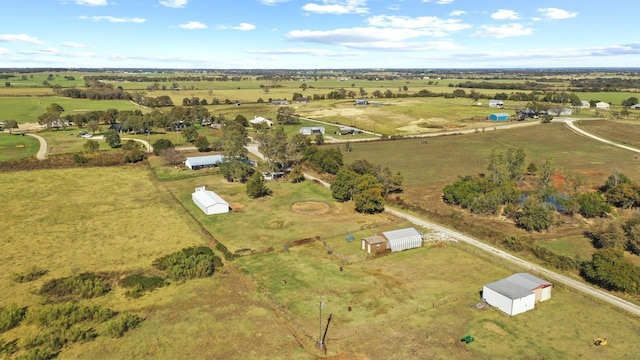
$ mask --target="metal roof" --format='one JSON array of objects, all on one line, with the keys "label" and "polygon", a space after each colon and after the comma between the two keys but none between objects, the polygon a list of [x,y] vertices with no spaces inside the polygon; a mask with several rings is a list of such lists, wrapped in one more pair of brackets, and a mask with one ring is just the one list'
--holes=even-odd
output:
[{"label": "metal roof", "polygon": [[518,299],[530,295],[534,289],[551,286],[551,283],[527,273],[516,273],[504,279],[486,285],[484,286],[511,299]]},{"label": "metal roof", "polygon": [[218,155],[201,156],[195,157],[189,157],[185,160],[193,167],[194,166],[199,166],[212,165],[223,162],[223,155],[218,154]]},{"label": "metal roof", "polygon": [[364,238],[363,239],[364,241],[369,244],[372,245],[383,243],[387,242],[387,241],[384,237],[376,235],[373,236]]},{"label": "metal roof", "polygon": [[196,199],[206,208],[219,204],[227,205],[229,204],[218,195],[214,192],[209,190],[196,190],[192,195],[194,199]]},{"label": "metal roof", "polygon": [[413,228],[406,228],[404,229],[394,230],[390,231],[382,232],[382,234],[387,240],[388,247],[393,251],[400,251],[423,246],[422,245],[422,233]]}]

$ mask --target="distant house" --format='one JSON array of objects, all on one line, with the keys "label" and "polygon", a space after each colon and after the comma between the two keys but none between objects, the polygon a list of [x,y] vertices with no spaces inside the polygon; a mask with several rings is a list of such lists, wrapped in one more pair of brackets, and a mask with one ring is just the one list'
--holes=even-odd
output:
[{"label": "distant house", "polygon": [[274,123],[270,120],[266,118],[262,117],[256,117],[248,122],[252,125],[265,125],[269,127],[273,127],[274,125]]},{"label": "distant house", "polygon": [[504,106],[504,104],[502,100],[498,100],[492,99],[493,100],[489,100],[488,106],[492,108],[503,108]]},{"label": "distant house", "polygon": [[207,215],[220,214],[229,212],[230,210],[229,204],[213,191],[206,190],[206,186],[200,186],[195,188],[195,190],[192,194],[192,201]]},{"label": "distant house", "polygon": [[120,123],[113,123],[115,124],[111,124],[108,130],[114,130],[119,133],[121,133],[123,132],[122,128],[122,124]]},{"label": "distant house", "polygon": [[358,99],[356,100],[355,101],[355,105],[369,105],[369,101],[367,100],[362,99]]},{"label": "distant house", "polygon": [[352,127],[340,126],[338,131],[337,134],[342,135],[355,135],[363,133],[361,132],[363,131]]},{"label": "distant house", "polygon": [[299,133],[305,135],[324,135],[325,133],[325,128],[323,127],[304,127],[300,128]]},{"label": "distant house", "polygon": [[580,107],[583,108],[589,108],[591,107],[590,102],[585,100],[581,100],[581,104]]},{"label": "distant house", "polygon": [[563,108],[558,115],[561,116],[569,116],[573,113],[571,108]]},{"label": "distant house", "polygon": [[387,239],[383,237],[378,235],[373,235],[375,236],[367,237],[362,239],[362,249],[369,253],[379,253],[383,252],[387,250]]},{"label": "distant house", "polygon": [[630,105],[630,109],[640,109],[640,104],[635,104],[631,106]]},{"label": "distant house", "polygon": [[287,105],[289,104],[287,100],[274,100],[270,102],[272,103],[270,104],[275,105]]},{"label": "distant house", "polygon": [[516,315],[531,310],[535,307],[535,303],[547,300],[551,298],[551,292],[552,284],[546,281],[527,273],[517,273],[506,278],[483,286],[482,297],[489,305],[494,306],[511,316]]},{"label": "distant house", "polygon": [[488,116],[488,120],[495,121],[508,121],[510,117],[511,116],[507,113],[493,113]]},{"label": "distant house", "polygon": [[310,102],[310,98],[308,97],[299,97],[294,100],[298,103],[308,103]]},{"label": "distant house", "polygon": [[605,102],[597,102],[595,105],[596,108],[603,109],[608,109],[610,108],[610,104]]},{"label": "distant house", "polygon": [[392,252],[401,251],[409,249],[421,247],[423,244],[423,240],[422,233],[413,228],[406,228],[404,229],[394,230],[390,231],[382,232],[382,236],[387,240],[387,246]]},{"label": "distant house", "polygon": [[192,157],[188,157],[185,162],[186,167],[192,170],[196,170],[218,166],[223,160],[223,155],[215,155]]}]

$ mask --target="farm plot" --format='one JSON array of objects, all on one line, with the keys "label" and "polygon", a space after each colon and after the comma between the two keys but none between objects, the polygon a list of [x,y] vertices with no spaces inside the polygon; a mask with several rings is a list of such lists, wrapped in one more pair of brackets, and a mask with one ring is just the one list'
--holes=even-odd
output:
[{"label": "farm plot", "polygon": [[[478,254],[463,245],[442,245],[417,249],[344,265],[336,254],[329,255],[322,243],[316,242],[282,252],[242,257],[235,262],[261,284],[273,302],[283,307],[311,340],[320,338],[319,307],[322,300],[323,325],[332,314],[326,343],[328,355],[350,358],[378,358],[393,359],[416,358],[529,358],[533,357],[598,359],[602,357],[601,349],[593,346],[592,339],[601,335],[617,341],[616,346],[605,349],[608,357],[631,357],[634,350],[633,334],[640,329],[640,322],[561,286],[554,287],[552,300],[538,305],[533,311],[510,318],[494,308],[478,311],[474,306],[481,300],[479,292],[484,284],[522,270],[514,267],[503,267],[488,255]],[[468,346],[458,340],[467,334],[474,336],[476,341]]]}]

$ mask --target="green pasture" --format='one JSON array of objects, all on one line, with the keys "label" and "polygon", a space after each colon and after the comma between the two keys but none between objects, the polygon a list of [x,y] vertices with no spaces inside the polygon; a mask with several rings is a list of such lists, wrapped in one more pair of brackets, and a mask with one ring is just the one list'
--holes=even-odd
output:
[{"label": "green pasture", "polygon": [[[640,328],[640,322],[578,293],[560,286],[554,286],[552,299],[539,305],[532,311],[511,318],[495,309],[479,311],[472,306],[480,301],[481,286],[523,269],[499,266],[489,255],[478,254],[462,245],[430,246],[345,265],[335,253],[330,256],[320,242],[292,248],[287,251],[239,258],[236,262],[260,284],[271,299],[286,309],[310,338],[318,338],[319,304],[323,302],[323,320],[332,315],[327,344],[328,354],[334,355],[354,352],[365,358],[472,358],[484,359],[507,358],[576,358],[595,359],[603,357],[601,351],[607,351],[607,357],[620,358],[631,356],[636,351],[632,337]],[[595,347],[592,342],[594,337],[605,337],[616,345],[603,349]],[[469,333],[477,340],[469,345],[459,342],[460,338]],[[385,334],[385,341],[380,341],[376,334]],[[359,247],[359,241],[348,246]]]},{"label": "green pasture", "polygon": [[[79,134],[80,130],[76,126],[63,129],[46,130],[37,133],[47,141],[47,150],[49,154],[79,153],[83,152],[83,145],[89,140],[95,140],[99,142],[100,146],[99,150],[111,150],[111,147],[104,141],[100,139],[92,139],[82,138]],[[96,135],[100,135],[97,132]]]},{"label": "green pasture", "polygon": [[556,172],[562,173],[571,170],[585,173],[594,185],[601,185],[614,169],[618,169],[633,179],[640,179],[640,170],[634,153],[582,137],[574,133],[559,122],[512,129],[496,130],[489,128],[474,134],[445,136],[367,143],[352,143],[352,152],[342,153],[346,164],[359,159],[366,159],[403,173],[406,187],[420,187],[428,184],[453,182],[459,175],[486,173],[492,148],[504,148],[510,146],[522,147],[527,155],[526,163],[534,162],[539,165],[546,159],[551,159],[555,165]]},{"label": "green pasture", "polygon": [[[239,183],[229,183],[220,174],[215,175],[184,179],[165,183],[184,205],[211,233],[228,247],[232,252],[243,249],[260,251],[268,248],[281,249],[288,242],[316,236],[325,237],[356,231],[368,226],[387,224],[395,220],[383,214],[373,215],[358,214],[354,211],[352,203],[336,203],[332,200],[330,191],[316,184],[306,181],[298,184],[272,181],[266,183],[273,194],[264,198],[254,199],[246,195],[246,185]],[[191,194],[198,185],[206,185],[229,203],[232,209],[231,213],[207,216],[191,201]],[[326,212],[319,214],[301,214],[294,211],[292,205],[301,202],[309,202],[326,204]]]},{"label": "green pasture", "polygon": [[536,241],[537,245],[545,247],[557,254],[579,259],[582,261],[591,261],[591,256],[595,250],[589,238],[582,235],[575,235],[555,239],[541,240]]},{"label": "green pasture", "polygon": [[0,133],[0,161],[9,161],[18,159],[29,158],[35,156],[39,148],[39,141],[32,137],[13,134],[9,134],[8,132]]},{"label": "green pasture", "polygon": [[640,122],[636,121],[631,121],[593,120],[589,121],[581,121],[575,123],[578,127],[588,132],[603,138],[625,145],[640,148]]},{"label": "green pasture", "polygon": [[20,124],[25,123],[37,123],[39,116],[46,112],[47,107],[54,103],[61,105],[64,109],[62,116],[79,112],[105,110],[114,108],[120,110],[142,110],[144,113],[146,110],[131,103],[132,102],[121,100],[105,100],[101,101],[82,99],[73,99],[62,97],[4,97],[0,96],[0,109],[1,117],[0,121],[14,119]]}]

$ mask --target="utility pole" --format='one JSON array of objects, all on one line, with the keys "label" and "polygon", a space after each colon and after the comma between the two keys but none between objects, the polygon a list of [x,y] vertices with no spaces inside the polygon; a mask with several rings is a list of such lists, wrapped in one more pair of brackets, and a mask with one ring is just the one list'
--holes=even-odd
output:
[{"label": "utility pole", "polygon": [[322,310],[324,303],[323,305],[322,297],[320,297],[319,312],[319,333],[318,340],[320,348],[321,350],[323,346],[322,337]]},{"label": "utility pole", "polygon": [[[332,314],[331,313],[328,319],[324,334],[322,338],[321,344],[323,345],[326,337],[329,325],[332,318]],[[321,348],[322,350],[322,345]]]}]

